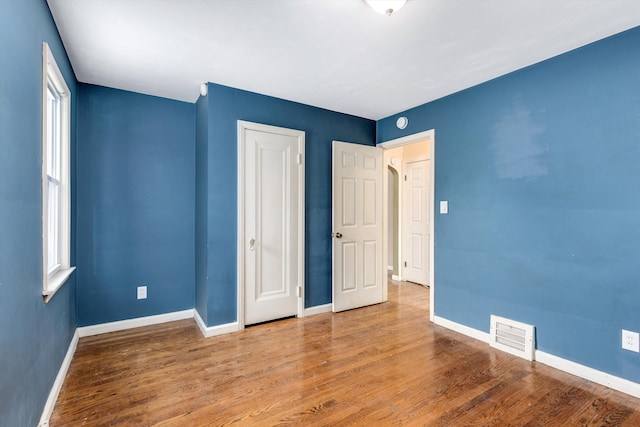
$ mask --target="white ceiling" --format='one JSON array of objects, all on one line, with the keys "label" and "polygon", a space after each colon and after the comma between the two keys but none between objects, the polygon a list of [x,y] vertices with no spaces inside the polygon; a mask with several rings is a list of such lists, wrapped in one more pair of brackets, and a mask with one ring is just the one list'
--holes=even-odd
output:
[{"label": "white ceiling", "polygon": [[200,83],[209,81],[371,119],[379,119],[458,91],[608,36],[640,25],[640,0],[409,0],[401,10],[391,16],[375,14],[362,0],[47,0],[79,81],[191,102],[197,100]]}]

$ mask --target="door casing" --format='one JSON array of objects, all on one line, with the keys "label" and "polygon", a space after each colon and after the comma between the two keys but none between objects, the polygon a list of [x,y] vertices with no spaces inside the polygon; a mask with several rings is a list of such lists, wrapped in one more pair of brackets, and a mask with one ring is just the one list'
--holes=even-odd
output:
[{"label": "door casing", "polygon": [[[430,171],[431,190],[429,196],[429,224],[430,222],[429,261],[430,266],[429,275],[429,291],[430,295],[429,314],[430,319],[433,323],[435,315],[435,280],[434,245],[435,240],[434,225],[435,195],[436,181],[435,183],[436,153],[435,148],[436,144],[435,133],[435,129],[430,130],[387,141],[377,144],[377,146],[387,149],[410,144],[424,140],[429,138],[429,159],[431,160]],[[383,225],[384,229],[383,234],[383,250],[384,266],[388,265],[388,214],[387,209],[383,209]],[[388,206],[388,180],[383,180],[383,200],[384,206]],[[388,290],[386,279],[383,283],[384,300],[387,300]]]},{"label": "door casing", "polygon": [[305,230],[305,160],[304,150],[305,132],[303,131],[238,120],[237,125],[237,135],[238,171],[237,180],[238,186],[237,199],[237,311],[238,330],[245,329],[245,246],[247,245],[245,233],[245,145],[244,135],[245,130],[251,130],[289,135],[299,138],[299,156],[298,161],[300,169],[298,176],[298,234],[298,254],[296,262],[298,263],[298,298],[297,317],[304,317],[305,270],[304,266],[305,252],[304,240]]}]

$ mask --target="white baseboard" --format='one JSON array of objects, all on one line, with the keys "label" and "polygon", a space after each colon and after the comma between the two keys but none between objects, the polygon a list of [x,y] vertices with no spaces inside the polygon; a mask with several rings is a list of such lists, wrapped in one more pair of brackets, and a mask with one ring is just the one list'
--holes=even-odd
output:
[{"label": "white baseboard", "polygon": [[207,338],[220,335],[239,331],[240,329],[238,322],[233,322],[231,323],[213,326],[210,327],[206,326],[203,320],[199,314],[197,310],[194,310],[194,318],[203,336]]},{"label": "white baseboard", "polygon": [[393,279],[391,280],[398,281],[402,281],[402,276],[392,274],[391,278]]},{"label": "white baseboard", "polygon": [[387,270],[389,271],[393,271],[393,267],[394,266],[390,265],[388,267],[387,265]]},{"label": "white baseboard", "polygon": [[76,328],[68,349],[53,384],[45,404],[38,427],[48,427],[50,418],[52,414],[60,391],[65,379],[72,360],[76,350],[79,339],[78,329]]},{"label": "white baseboard", "polygon": [[305,307],[304,314],[305,317],[319,314],[324,313],[331,312],[332,310],[332,304],[330,303],[328,304],[320,305],[312,307],[306,308]]},{"label": "white baseboard", "polygon": [[169,322],[173,321],[193,318],[195,310],[193,309],[188,309],[188,310],[143,317],[112,322],[88,326],[76,328],[80,337],[84,337],[123,330]]},{"label": "white baseboard", "polygon": [[[534,360],[540,363],[590,381],[630,395],[635,397],[640,398],[640,384],[603,372],[539,350],[535,350]],[[489,343],[490,339],[490,334],[478,330],[437,316],[434,316],[434,323],[444,327],[484,342]]]},{"label": "white baseboard", "polygon": [[239,330],[237,322],[229,324],[210,327],[206,327],[200,316],[195,309],[189,309],[181,311],[137,318],[82,327],[77,327],[75,331],[64,359],[59,370],[44,407],[38,427],[48,427],[50,418],[53,412],[58,396],[63,384],[78,344],[79,338],[140,327],[147,326],[179,320],[189,319],[194,318],[203,335],[207,337],[233,332]]},{"label": "white baseboard", "polygon": [[635,397],[640,398],[640,384],[600,371],[542,351],[535,350],[535,360],[540,363],[605,386],[630,395]]},{"label": "white baseboard", "polygon": [[455,322],[449,320],[438,316],[434,316],[434,323],[436,324],[460,333],[483,342],[489,343],[490,339],[490,334]]}]

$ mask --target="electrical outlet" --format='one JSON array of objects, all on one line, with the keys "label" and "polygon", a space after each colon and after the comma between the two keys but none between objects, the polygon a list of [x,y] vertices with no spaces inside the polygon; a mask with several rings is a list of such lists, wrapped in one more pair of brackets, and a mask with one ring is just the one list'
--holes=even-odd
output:
[{"label": "electrical outlet", "polygon": [[622,329],[622,348],[628,350],[636,352],[640,352],[640,334],[637,332],[629,331]]},{"label": "electrical outlet", "polygon": [[137,287],[137,298],[138,300],[147,298],[147,286],[141,286]]}]

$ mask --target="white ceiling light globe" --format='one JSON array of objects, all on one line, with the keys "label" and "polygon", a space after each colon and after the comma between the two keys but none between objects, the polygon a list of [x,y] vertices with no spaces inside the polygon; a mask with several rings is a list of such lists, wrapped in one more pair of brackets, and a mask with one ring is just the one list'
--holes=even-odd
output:
[{"label": "white ceiling light globe", "polygon": [[364,0],[372,9],[378,13],[383,14],[390,15],[393,13],[398,11],[406,2],[406,0]]}]

